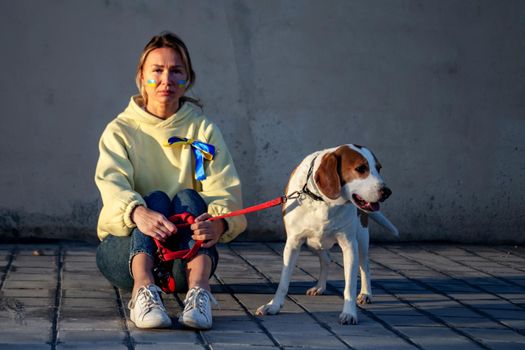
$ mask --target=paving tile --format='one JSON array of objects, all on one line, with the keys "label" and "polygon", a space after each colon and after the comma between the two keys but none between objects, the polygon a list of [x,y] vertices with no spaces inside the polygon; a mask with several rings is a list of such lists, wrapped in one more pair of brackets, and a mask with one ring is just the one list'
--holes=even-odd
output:
[{"label": "paving tile", "polygon": [[250,321],[251,319],[249,315],[247,315],[245,311],[241,309],[242,310],[223,309],[222,307],[219,309],[213,309],[213,315],[214,319],[219,319],[225,321],[231,322],[232,321]]},{"label": "paving tile", "polygon": [[5,284],[1,292],[4,297],[24,297],[45,298],[54,300],[56,292],[55,289],[43,289],[35,288],[27,289],[11,288]]},{"label": "paving tile", "polygon": [[77,280],[65,279],[62,284],[62,288],[67,289],[92,289],[98,290],[103,289],[110,289],[114,287],[107,280],[97,279]]},{"label": "paving tile", "polygon": [[62,308],[85,308],[89,309],[94,308],[110,308],[112,309],[117,307],[117,300],[115,299],[86,298],[69,298],[65,297],[67,298],[62,298],[61,305]]},{"label": "paving tile", "polygon": [[486,312],[492,310],[514,310],[517,306],[509,303],[503,300],[499,299],[500,300],[465,300],[461,302],[464,304],[470,306],[474,310]]},{"label": "paving tile", "polygon": [[42,281],[47,282],[51,282],[54,286],[56,283],[56,273],[48,274],[23,273],[19,271],[13,272],[11,271],[6,279],[6,283],[10,283],[14,281],[22,282],[33,285],[33,283]]},{"label": "paving tile", "polygon": [[310,317],[303,320],[292,320],[285,318],[267,317],[263,320],[262,324],[270,333],[277,332],[282,332],[284,328],[289,332],[299,333],[306,332],[325,332],[324,327]]},{"label": "paving tile", "polygon": [[52,289],[56,287],[56,280],[52,279],[45,281],[39,280],[41,281],[33,281],[29,282],[27,281],[11,280],[8,278],[5,283],[5,288],[12,289],[25,289],[29,290],[42,289]]},{"label": "paving tile", "polygon": [[455,317],[476,318],[482,317],[481,315],[467,308],[463,307],[446,307],[448,308],[425,309],[427,311],[433,314],[434,315],[441,317]]},{"label": "paving tile", "polygon": [[10,273],[13,272],[23,274],[35,274],[43,276],[47,276],[56,275],[56,268],[54,267],[35,267],[11,266]]},{"label": "paving tile", "polygon": [[85,319],[104,319],[119,318],[120,316],[119,310],[116,308],[60,308],[60,314],[61,320],[72,319],[76,319],[80,320]]},{"label": "paving tile", "polygon": [[304,333],[286,332],[273,332],[272,335],[282,346],[289,347],[324,347],[329,348],[344,347],[344,343],[326,331],[322,332],[308,332]]},{"label": "paving tile", "polygon": [[47,350],[51,349],[51,345],[49,344],[41,343],[43,344],[35,343],[30,343],[18,342],[15,344],[11,343],[4,343],[3,340],[0,340],[0,349],[5,350],[25,350],[29,349],[34,350]]},{"label": "paving tile", "polygon": [[0,343],[14,344],[19,343],[36,344],[48,342],[51,338],[51,323],[44,319],[24,319],[22,320],[4,320],[0,321],[1,326],[0,329]]},{"label": "paving tile", "polygon": [[36,307],[28,307],[16,305],[15,307],[11,306],[4,306],[0,307],[0,319],[9,319],[14,320],[18,322],[22,322],[28,319],[35,319],[52,320],[55,308],[50,306]]},{"label": "paving tile", "polygon": [[59,342],[66,343],[81,343],[85,342],[94,343],[111,343],[118,342],[122,343],[126,337],[126,333],[124,331],[110,330],[59,330],[58,334],[58,338]]},{"label": "paving tile", "polygon": [[87,289],[89,290],[79,289],[64,289],[62,292],[62,296],[65,298],[87,298],[108,299],[112,299],[110,300],[116,299],[116,294],[114,288],[110,288],[103,290],[95,290]]},{"label": "paving tile", "polygon": [[53,264],[56,262],[56,255],[34,255],[33,251],[19,251],[16,255],[13,262],[20,263],[26,263],[29,265],[36,263],[40,264],[34,266],[43,266]]},{"label": "paving tile", "polygon": [[386,335],[382,334],[368,335],[364,336],[360,334],[359,335],[349,336],[342,336],[343,340],[347,342],[353,348],[357,350],[375,350],[380,349],[397,350],[416,349],[418,348],[408,343],[402,339],[392,334],[388,334]]},{"label": "paving tile", "polygon": [[[58,252],[58,248],[56,246],[36,245],[30,246],[32,245],[25,245],[24,244],[23,249],[18,249],[17,253],[15,254],[18,256],[32,256],[37,257],[51,256],[56,256]],[[35,253],[40,254],[36,256],[35,255]]]},{"label": "paving tile", "polygon": [[482,349],[482,347],[467,338],[460,335],[445,327],[418,327],[410,326],[397,327],[396,329],[407,335],[417,344],[421,346],[425,349],[441,349],[446,350],[455,349]]},{"label": "paving tile", "polygon": [[75,255],[66,254],[64,257],[64,261],[65,263],[82,262],[89,262],[93,264],[97,263],[96,262],[96,256],[95,254],[91,254]]},{"label": "paving tile", "polygon": [[236,344],[243,345],[241,344],[252,345],[259,345],[272,346],[273,344],[272,340],[268,336],[267,334],[260,332],[246,332],[224,331],[220,331],[210,330],[205,333],[205,336],[208,342],[212,344]]},{"label": "paving tile", "polygon": [[413,308],[408,305],[398,302],[398,304],[405,305],[407,308],[401,308],[394,305],[387,307],[378,308],[374,307],[367,306],[366,310],[367,310],[380,317],[384,315],[396,315],[408,317],[416,316],[414,317],[423,316],[425,315],[419,311],[415,308]]},{"label": "paving tile", "polygon": [[497,319],[519,320],[523,320],[525,317],[525,312],[522,308],[514,307],[516,308],[512,310],[502,309],[479,309],[482,311]]},{"label": "paving tile", "polygon": [[148,343],[163,344],[163,343],[180,344],[199,343],[199,339],[197,333],[191,330],[173,329],[154,329],[146,330],[140,329],[133,327],[130,331],[131,336],[135,342],[142,343]]},{"label": "paving tile", "polygon": [[111,318],[107,317],[83,317],[81,314],[76,317],[64,317],[60,319],[59,324],[59,329],[64,330],[118,330],[122,329],[123,322],[120,318],[115,316]]},{"label": "paving tile", "polygon": [[249,320],[246,321],[230,320],[224,317],[216,317],[214,314],[213,323],[213,330],[222,331],[231,331],[254,332],[260,332],[261,329],[257,322]]},{"label": "paving tile", "polygon": [[213,346],[213,350],[272,350],[279,349],[279,347],[277,346],[263,346],[255,345],[255,346],[244,344],[214,344]]},{"label": "paving tile", "polygon": [[455,299],[465,302],[471,301],[486,300],[501,300],[496,296],[491,294],[483,293],[477,292],[479,293],[449,293],[448,295],[454,298]]},{"label": "paving tile", "polygon": [[501,324],[486,318],[475,318],[453,317],[445,317],[443,318],[447,323],[455,328],[470,328],[491,329],[505,329],[505,326]]},{"label": "paving tile", "polygon": [[46,298],[24,297],[6,297],[1,295],[4,294],[0,292],[0,310],[3,308],[7,308],[20,307],[24,308],[31,307],[54,307],[54,299]]},{"label": "paving tile", "polygon": [[121,350],[128,349],[128,347],[122,343],[116,342],[99,343],[95,344],[87,342],[74,342],[70,343],[62,343],[58,344],[56,348],[62,350],[77,350],[75,349],[84,350]]},{"label": "paving tile", "polygon": [[379,318],[390,325],[394,327],[405,326],[430,327],[441,327],[442,323],[437,322],[425,316],[411,316],[389,315],[378,315]]},{"label": "paving tile", "polygon": [[525,346],[525,337],[512,331],[508,329],[489,329],[467,328],[461,328],[461,330],[484,343],[492,347],[500,349],[506,349],[506,347],[504,346],[513,347],[517,344],[521,345],[523,350]]},{"label": "paving tile", "polygon": [[523,335],[525,332],[525,315],[524,318],[516,320],[517,319],[503,319],[499,320],[501,323],[507,326],[520,331]]},{"label": "paving tile", "polygon": [[[134,349],[139,350],[172,350],[176,349],[173,344],[169,343],[151,344],[142,344],[140,343],[135,345]],[[176,345],[185,350],[200,350],[207,348],[203,345],[191,343],[177,343]],[[213,350],[217,349],[214,345]],[[228,349],[230,345],[232,345],[228,344]],[[261,350],[258,347],[257,350]]]}]

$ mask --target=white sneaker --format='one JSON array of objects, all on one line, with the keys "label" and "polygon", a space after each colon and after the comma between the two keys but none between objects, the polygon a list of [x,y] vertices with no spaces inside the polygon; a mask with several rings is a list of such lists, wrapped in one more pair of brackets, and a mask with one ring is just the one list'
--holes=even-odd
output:
[{"label": "white sneaker", "polygon": [[181,315],[178,320],[182,325],[197,329],[210,329],[212,326],[212,317],[210,301],[217,305],[217,302],[210,292],[200,287],[195,287],[188,291],[184,303],[185,307]]},{"label": "white sneaker", "polygon": [[138,328],[166,328],[171,326],[171,320],[166,311],[163,304],[159,293],[163,291],[160,288],[153,284],[142,287],[138,290],[136,297],[129,302],[128,307],[130,311],[130,318]]}]

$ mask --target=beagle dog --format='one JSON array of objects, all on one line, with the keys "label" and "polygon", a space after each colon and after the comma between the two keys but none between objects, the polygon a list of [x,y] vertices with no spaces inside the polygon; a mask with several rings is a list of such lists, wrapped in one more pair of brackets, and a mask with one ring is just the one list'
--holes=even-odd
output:
[{"label": "beagle dog", "polygon": [[[387,199],[392,194],[380,175],[381,164],[372,152],[366,148],[358,145],[349,144],[316,152],[307,156],[292,173],[285,192],[288,199],[283,205],[282,210],[287,237],[283,255],[283,266],[279,285],[273,300],[257,309],[256,315],[277,314],[283,306],[288,289],[292,272],[295,267],[301,247],[305,242],[320,258],[320,274],[316,285],[307,291],[307,295],[320,295],[325,291],[330,260],[329,249],[337,242],[343,251],[345,284],[344,293],[344,307],[339,319],[342,324],[357,324],[356,301],[361,304],[370,303],[372,295],[368,259],[369,236],[368,216],[398,236],[398,230],[379,211],[380,207],[379,203]],[[356,299],[358,266],[361,274],[361,291]]]}]

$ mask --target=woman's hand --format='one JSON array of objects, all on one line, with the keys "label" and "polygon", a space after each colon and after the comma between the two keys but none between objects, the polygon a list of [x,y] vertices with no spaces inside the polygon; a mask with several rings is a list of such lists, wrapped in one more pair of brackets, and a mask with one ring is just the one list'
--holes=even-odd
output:
[{"label": "woman's hand", "polygon": [[163,215],[157,212],[140,205],[135,208],[132,213],[131,216],[132,221],[136,224],[139,230],[146,235],[161,241],[165,241],[168,237],[177,232],[176,226]]},{"label": "woman's hand", "polygon": [[221,236],[225,231],[226,225],[224,219],[212,221],[207,221],[212,216],[206,212],[195,219],[195,223],[190,227],[193,231],[192,238],[197,241],[198,240],[204,241],[202,248],[207,248],[211,247],[216,244],[219,240]]}]

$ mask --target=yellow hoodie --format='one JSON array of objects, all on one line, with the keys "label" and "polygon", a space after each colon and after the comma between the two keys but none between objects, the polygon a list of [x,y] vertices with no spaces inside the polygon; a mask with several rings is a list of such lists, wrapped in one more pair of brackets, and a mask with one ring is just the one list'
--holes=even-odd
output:
[{"label": "yellow hoodie", "polygon": [[[181,190],[189,188],[198,191],[208,205],[208,212],[213,216],[221,215],[242,208],[241,184],[231,156],[218,127],[187,102],[173,115],[164,120],[147,113],[142,107],[143,101],[139,95],[132,97],[128,106],[120,115],[108,124],[101,137],[99,145],[100,154],[96,169],[95,181],[101,193],[103,205],[98,222],[98,236],[101,240],[109,234],[117,236],[128,236],[136,225],[131,221],[130,214],[137,205],[146,205],[143,196],[157,190],[165,192],[172,198]],[[216,149],[214,160],[204,160],[205,180],[199,181],[195,179],[195,161],[190,145],[166,146],[167,140],[172,136],[190,138],[214,145]],[[244,216],[227,218],[228,230],[221,237],[221,242],[229,242],[246,229],[246,220]]]}]

